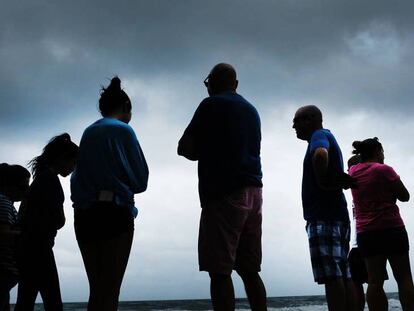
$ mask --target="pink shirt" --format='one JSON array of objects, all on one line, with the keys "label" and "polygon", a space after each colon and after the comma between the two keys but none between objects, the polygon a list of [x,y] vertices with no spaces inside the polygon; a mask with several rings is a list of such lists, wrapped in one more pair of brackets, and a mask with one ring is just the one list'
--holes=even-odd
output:
[{"label": "pink shirt", "polygon": [[399,212],[399,208],[396,204],[396,198],[391,189],[391,184],[400,178],[392,167],[384,164],[369,162],[353,165],[349,170],[349,175],[357,179],[358,188],[352,190],[354,209],[354,216],[356,220],[356,229],[357,233],[368,231],[379,230],[396,227],[402,227],[404,224]]}]

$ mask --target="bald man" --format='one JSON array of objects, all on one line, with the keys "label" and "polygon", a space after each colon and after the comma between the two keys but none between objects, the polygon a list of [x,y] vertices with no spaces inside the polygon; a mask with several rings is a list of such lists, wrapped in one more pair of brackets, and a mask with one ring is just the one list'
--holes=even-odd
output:
[{"label": "bald man", "polygon": [[325,285],[326,296],[329,310],[355,310],[355,295],[351,280],[347,256],[349,251],[350,229],[350,223],[346,201],[342,190],[354,186],[354,181],[344,171],[342,153],[333,134],[322,126],[322,114],[318,107],[310,105],[298,108],[293,120],[293,127],[296,131],[297,138],[308,142],[308,147],[305,156],[303,167],[302,194],[302,201],[304,217],[307,223],[306,228],[308,234],[312,266],[315,282]]},{"label": "bald man", "polygon": [[211,281],[211,296],[214,310],[234,310],[235,306],[234,291],[231,276],[232,271],[236,270],[243,280],[252,310],[266,310],[266,295],[265,288],[259,274],[262,256],[261,246],[262,202],[262,176],[260,154],[261,133],[259,116],[255,108],[236,92],[238,84],[235,70],[230,64],[220,63],[213,68],[204,83],[210,96],[202,101],[179,142],[178,154],[194,161],[198,161],[199,193],[202,210],[201,215],[198,246],[200,271],[208,271]]}]

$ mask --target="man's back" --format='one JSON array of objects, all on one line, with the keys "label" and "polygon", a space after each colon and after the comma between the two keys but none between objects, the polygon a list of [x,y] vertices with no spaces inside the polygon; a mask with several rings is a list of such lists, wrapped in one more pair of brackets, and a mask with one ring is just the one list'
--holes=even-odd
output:
[{"label": "man's back", "polygon": [[199,184],[200,196],[202,205],[210,200],[222,197],[236,189],[248,186],[262,186],[261,177],[260,144],[261,140],[260,119],[256,109],[240,95],[231,92],[227,92],[219,95],[212,96],[202,101],[195,114],[187,130],[194,138],[199,159]]}]

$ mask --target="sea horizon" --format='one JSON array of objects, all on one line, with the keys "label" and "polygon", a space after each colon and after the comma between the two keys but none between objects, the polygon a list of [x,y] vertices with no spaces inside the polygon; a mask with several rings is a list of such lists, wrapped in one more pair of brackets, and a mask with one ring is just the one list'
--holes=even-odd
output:
[{"label": "sea horizon", "polygon": [[[176,300],[151,300],[129,301],[120,301],[119,306],[119,311],[132,311],[139,310],[146,311],[153,310],[186,311],[191,311],[212,310],[211,299],[178,299]],[[290,296],[268,297],[268,310],[271,311],[281,310],[286,311],[316,311],[327,310],[325,295],[309,295],[307,296]],[[86,311],[87,302],[64,302],[64,311]],[[389,300],[389,310],[402,310],[398,298],[398,292],[386,293]],[[236,298],[236,310],[250,310],[247,298]],[[43,303],[37,303],[34,310],[39,311],[43,310]]]}]

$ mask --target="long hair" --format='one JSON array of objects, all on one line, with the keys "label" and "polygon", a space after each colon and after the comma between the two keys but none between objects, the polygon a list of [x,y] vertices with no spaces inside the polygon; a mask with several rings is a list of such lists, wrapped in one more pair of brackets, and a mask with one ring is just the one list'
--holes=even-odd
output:
[{"label": "long hair", "polygon": [[44,148],[42,154],[32,159],[28,164],[31,169],[34,179],[43,171],[55,163],[57,159],[63,156],[70,158],[75,158],[77,155],[79,147],[71,141],[71,136],[67,133],[63,133],[63,134],[53,137]]}]

